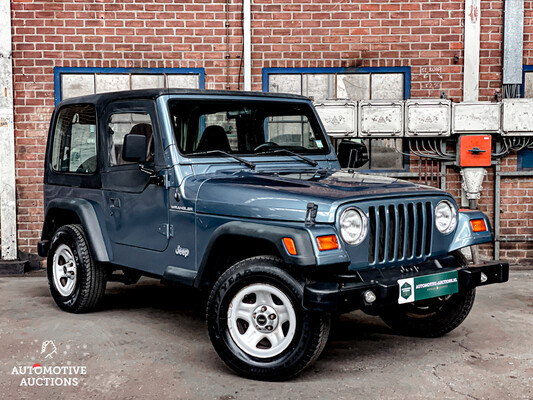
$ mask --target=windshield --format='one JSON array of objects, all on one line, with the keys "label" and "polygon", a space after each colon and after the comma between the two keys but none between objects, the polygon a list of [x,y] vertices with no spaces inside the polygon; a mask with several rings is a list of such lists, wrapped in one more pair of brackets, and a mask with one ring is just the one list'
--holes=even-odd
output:
[{"label": "windshield", "polygon": [[307,103],[298,102],[247,100],[170,100],[169,107],[173,127],[180,152],[186,154],[222,151],[232,154],[263,154],[284,149],[303,154],[326,154],[329,149],[312,109]]}]

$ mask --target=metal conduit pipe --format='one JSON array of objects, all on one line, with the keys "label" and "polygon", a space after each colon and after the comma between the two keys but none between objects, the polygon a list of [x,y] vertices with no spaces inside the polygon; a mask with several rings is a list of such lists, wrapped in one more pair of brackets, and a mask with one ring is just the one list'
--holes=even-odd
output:
[{"label": "metal conduit pipe", "polygon": [[251,0],[243,0],[243,61],[244,65],[243,69],[244,81],[244,91],[251,91]]}]

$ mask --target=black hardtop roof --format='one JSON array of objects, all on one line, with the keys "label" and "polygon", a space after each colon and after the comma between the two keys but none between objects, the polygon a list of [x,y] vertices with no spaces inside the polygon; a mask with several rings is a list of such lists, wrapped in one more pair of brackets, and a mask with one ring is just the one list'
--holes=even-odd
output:
[{"label": "black hardtop roof", "polygon": [[146,89],[111,92],[69,98],[62,101],[58,106],[85,103],[94,104],[100,107],[104,107],[109,103],[116,100],[153,99],[163,95],[189,95],[206,96],[206,99],[212,96],[230,96],[265,98],[278,98],[300,100],[310,100],[306,96],[276,93],[245,91],[227,91],[217,90],[195,89],[179,89],[175,88],[169,89],[162,89]]}]

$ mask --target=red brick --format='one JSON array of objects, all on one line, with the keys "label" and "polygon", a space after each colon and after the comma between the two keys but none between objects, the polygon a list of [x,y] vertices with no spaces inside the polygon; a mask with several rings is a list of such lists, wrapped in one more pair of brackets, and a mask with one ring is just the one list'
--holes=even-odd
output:
[{"label": "red brick", "polygon": [[[32,151],[17,152],[17,192],[21,201],[18,218],[20,226],[19,237],[22,251],[34,252],[33,246],[39,237],[39,224],[42,220],[42,194],[40,189],[47,122],[53,107],[53,67],[132,67],[205,68],[206,80],[212,88],[225,89],[226,42],[225,3],[207,1],[185,2],[157,1],[116,2],[109,0],[94,2],[12,2],[14,87],[15,93],[15,133],[17,148],[24,146]],[[309,0],[296,2],[253,1],[253,90],[260,90],[262,67],[343,67],[360,60],[358,66],[411,66],[411,97],[439,96],[442,89],[457,102],[462,99],[462,83],[464,2],[455,0],[429,1],[425,0],[340,2],[336,0]],[[490,2],[482,1],[480,100],[492,100],[496,89],[501,92],[501,56],[502,50],[503,0],[495,0]],[[513,224],[526,212],[533,212],[533,205],[526,200],[533,195],[533,180],[502,178],[502,195],[502,225],[507,229],[526,229]],[[230,2],[231,89],[236,89],[242,45],[241,28],[241,1]],[[533,24],[525,23],[524,28],[524,65],[533,65]],[[480,207],[492,213],[492,176],[486,179]],[[448,168],[448,189],[459,197],[460,182],[458,175]],[[421,67],[439,66],[442,79],[434,76],[424,79]],[[515,171],[517,162],[515,154],[503,160],[502,170]],[[526,22],[533,18],[533,1],[526,0],[524,5]],[[509,256],[533,255],[533,250],[521,251],[516,248],[509,250]],[[439,89],[424,88],[424,83],[435,83]],[[459,57],[459,64],[454,64],[454,55]],[[38,219],[31,221],[27,219],[30,214]],[[526,234],[532,234],[528,224]],[[415,162],[411,170],[418,170]]]}]

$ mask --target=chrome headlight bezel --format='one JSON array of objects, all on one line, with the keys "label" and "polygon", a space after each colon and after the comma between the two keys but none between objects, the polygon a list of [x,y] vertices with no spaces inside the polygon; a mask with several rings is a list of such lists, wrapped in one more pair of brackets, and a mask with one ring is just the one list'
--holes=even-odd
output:
[{"label": "chrome headlight bezel", "polygon": [[[362,210],[356,207],[350,207],[343,211],[339,219],[340,234],[344,242],[351,245],[358,245],[365,239],[368,233],[368,218]],[[357,221],[352,219],[358,217],[360,222],[357,227],[355,223]],[[356,229],[356,232],[349,232],[350,228],[352,230]],[[352,218],[351,222],[346,219]]]},{"label": "chrome headlight bezel", "polygon": [[[435,207],[434,214],[435,220],[434,222],[435,226],[440,233],[447,235],[454,231],[457,225],[457,211],[453,203],[448,200],[440,200]],[[439,224],[437,220],[447,219],[448,221],[443,224]]]}]

